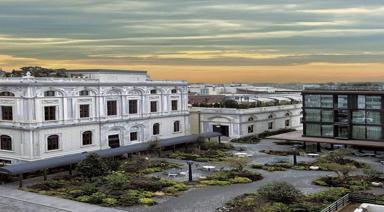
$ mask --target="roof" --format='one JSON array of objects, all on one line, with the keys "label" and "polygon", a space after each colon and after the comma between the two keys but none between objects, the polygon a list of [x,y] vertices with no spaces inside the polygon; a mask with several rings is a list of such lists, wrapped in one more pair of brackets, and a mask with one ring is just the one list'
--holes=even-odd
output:
[{"label": "roof", "polygon": [[320,143],[337,144],[350,145],[359,146],[374,147],[378,147],[383,148],[384,146],[384,142],[380,141],[360,140],[344,140],[332,138],[316,137],[307,137],[303,136],[303,132],[301,131],[292,131],[294,132],[290,132],[267,137],[267,139],[285,140],[292,141],[298,141],[309,142]]},{"label": "roof", "polygon": [[[57,157],[49,158],[36,161],[27,162],[3,167],[0,168],[0,173],[11,175],[21,174],[40,170],[68,165],[77,163],[86,158],[89,153],[95,153],[104,158],[116,156],[128,153],[133,153],[147,150],[152,143],[150,142],[144,142],[146,143],[141,143],[118,147],[119,148],[114,148],[99,150],[91,152],[86,152],[80,153]],[[181,144],[186,143],[192,143],[197,142],[199,138],[208,138],[221,136],[221,134],[216,132],[208,132],[197,135],[192,135],[182,136],[160,140],[159,147],[163,147]]]}]

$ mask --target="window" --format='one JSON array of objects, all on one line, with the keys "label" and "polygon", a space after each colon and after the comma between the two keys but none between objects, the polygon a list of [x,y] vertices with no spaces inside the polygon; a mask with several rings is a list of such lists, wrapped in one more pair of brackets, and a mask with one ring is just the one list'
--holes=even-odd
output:
[{"label": "window", "polygon": [[321,112],[321,121],[324,122],[334,122],[333,111],[331,110],[324,110],[322,111]]},{"label": "window", "polygon": [[0,96],[16,96],[12,93],[7,91],[2,91],[4,92],[0,92]]},{"label": "window", "polygon": [[285,115],[285,117],[290,117],[291,115],[288,111]]},{"label": "window", "polygon": [[379,96],[366,96],[366,109],[381,109],[382,105],[381,107],[381,97]]},{"label": "window", "polygon": [[273,119],[273,114],[270,114],[268,117],[268,119]]},{"label": "window", "polygon": [[90,131],[86,131],[82,133],[82,144],[85,145],[91,145],[92,143],[92,132]]},{"label": "window", "polygon": [[1,106],[1,110],[2,120],[13,120],[13,110],[12,106]]},{"label": "window", "polygon": [[316,122],[320,122],[320,117],[321,119],[320,113],[320,109],[305,109],[305,121]]},{"label": "window", "polygon": [[344,109],[348,108],[348,96],[346,95],[338,95],[338,105],[337,103],[338,108],[340,108]]},{"label": "window", "polygon": [[366,103],[366,101],[365,96],[361,95],[358,95],[357,100],[357,108],[360,109],[365,109]]},{"label": "window", "polygon": [[155,123],[153,126],[153,135],[159,135],[160,133],[160,124],[159,123]]},{"label": "window", "polygon": [[119,135],[117,134],[113,134],[115,135],[109,135],[108,138],[108,143],[111,149],[112,148],[116,148],[120,147],[120,142]]},{"label": "window", "polygon": [[130,141],[137,141],[138,140],[137,137],[137,132],[131,132],[130,135]]},{"label": "window", "polygon": [[288,127],[290,126],[290,120],[285,120],[285,126]]},{"label": "window", "polygon": [[172,89],[171,92],[172,93],[174,94],[178,92],[177,91],[176,89]]},{"label": "window", "polygon": [[89,91],[85,90],[83,90],[79,92],[79,95],[82,96],[89,96]]},{"label": "window", "polygon": [[138,112],[138,101],[136,100],[129,100],[129,114],[137,114]]},{"label": "window", "polygon": [[324,108],[333,108],[333,95],[321,95],[321,107]]},{"label": "window", "polygon": [[157,101],[151,101],[150,104],[150,112],[157,112]]},{"label": "window", "polygon": [[249,125],[248,128],[248,133],[253,133],[254,131],[254,125]]},{"label": "window", "polygon": [[50,135],[49,137],[48,135],[47,142],[47,149],[48,151],[52,150],[56,150],[59,149],[59,136],[57,135]]},{"label": "window", "polygon": [[55,96],[55,91],[45,91],[44,94],[44,96],[49,97]]},{"label": "window", "polygon": [[172,110],[174,111],[178,109],[178,101],[176,100],[172,100],[171,103]]},{"label": "window", "polygon": [[254,118],[253,117],[249,117],[248,120],[249,122],[253,122],[254,120]]},{"label": "window", "polygon": [[364,124],[366,120],[365,113],[365,111],[364,110],[361,110],[357,111],[353,111],[352,114],[352,123],[357,124]]},{"label": "window", "polygon": [[179,132],[180,130],[180,121],[175,121],[173,125],[173,128],[174,132]]},{"label": "window", "polygon": [[110,100],[112,101],[107,101],[107,115],[110,116],[117,115],[117,101],[115,100]]},{"label": "window", "polygon": [[332,125],[323,125],[321,126],[322,130],[322,136],[327,137],[334,137],[334,126]]},{"label": "window", "polygon": [[305,107],[320,107],[320,95],[305,95],[304,98]]},{"label": "window", "polygon": [[306,124],[306,135],[309,136],[321,136],[321,129],[319,124]]},{"label": "window", "polygon": [[56,120],[56,106],[45,106],[44,109],[45,120],[47,121],[50,120]]},{"label": "window", "polygon": [[365,139],[366,137],[366,127],[364,126],[353,126],[352,129],[352,138],[355,139]]},{"label": "window", "polygon": [[89,116],[89,104],[84,104],[80,105],[80,118],[88,118]]},{"label": "window", "polygon": [[1,142],[0,146],[1,150],[5,150],[12,151],[12,140],[10,136],[5,135],[1,135],[0,138],[0,142]]},{"label": "window", "polygon": [[366,120],[367,124],[380,124],[381,122],[380,112],[372,111],[367,111],[366,114]]},{"label": "window", "polygon": [[157,90],[156,89],[152,89],[151,91],[150,89],[150,94],[157,94]]},{"label": "window", "polygon": [[268,128],[269,130],[273,129],[273,122],[269,122],[268,124]]},{"label": "window", "polygon": [[382,128],[380,127],[372,126],[368,126],[366,130],[367,132],[367,139],[374,140],[378,140],[382,139]]}]

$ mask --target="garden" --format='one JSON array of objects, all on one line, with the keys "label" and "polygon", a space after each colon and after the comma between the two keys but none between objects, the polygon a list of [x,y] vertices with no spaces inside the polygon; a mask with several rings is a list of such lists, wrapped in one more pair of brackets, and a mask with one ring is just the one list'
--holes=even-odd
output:
[{"label": "garden", "polygon": [[56,196],[77,201],[106,206],[129,206],[141,204],[142,205],[151,205],[156,204],[155,198],[165,196],[173,196],[188,189],[187,183],[162,178],[149,176],[148,174],[163,171],[172,168],[176,168],[180,166],[175,163],[168,162],[164,160],[153,160],[143,157],[136,157],[129,160],[114,160],[107,162],[107,159],[101,159],[95,154],[90,154],[76,166],[76,175],[70,176],[61,176],[27,187],[25,190],[46,195]]},{"label": "garden", "polygon": [[331,188],[327,190],[312,194],[305,195],[290,184],[285,182],[272,182],[261,187],[254,193],[243,194],[226,203],[224,207],[218,209],[217,211],[226,212],[290,212],[303,211],[320,212],[325,207],[347,193],[349,189],[341,188]]}]

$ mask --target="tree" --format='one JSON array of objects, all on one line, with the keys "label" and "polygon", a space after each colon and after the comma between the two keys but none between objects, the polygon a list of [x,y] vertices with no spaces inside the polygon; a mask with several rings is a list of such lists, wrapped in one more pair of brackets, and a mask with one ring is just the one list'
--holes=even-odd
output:
[{"label": "tree", "polygon": [[257,191],[262,197],[271,202],[279,202],[287,204],[291,204],[299,201],[303,196],[303,194],[292,185],[288,183],[284,182],[273,182],[268,184],[267,184],[258,189]]},{"label": "tree", "polygon": [[239,106],[238,102],[234,100],[228,99],[229,100],[224,100],[222,103],[222,105],[226,108],[238,108]]},{"label": "tree", "polygon": [[105,175],[107,172],[107,167],[105,163],[102,158],[101,158],[95,153],[90,153],[92,154],[88,154],[86,158],[80,162],[78,164],[76,169],[80,175],[89,179],[90,180],[95,177]]},{"label": "tree", "polygon": [[346,164],[330,163],[326,163],[319,165],[324,168],[335,172],[340,180],[343,181],[348,177],[349,173],[357,169],[354,165],[350,164]]}]

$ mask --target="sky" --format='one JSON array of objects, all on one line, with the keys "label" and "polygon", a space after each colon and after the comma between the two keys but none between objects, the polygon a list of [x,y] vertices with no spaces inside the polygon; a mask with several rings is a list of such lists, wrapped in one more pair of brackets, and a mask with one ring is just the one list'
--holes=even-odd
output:
[{"label": "sky", "polygon": [[40,66],[52,68],[83,69],[93,68],[99,69],[147,70],[153,79],[187,80],[191,82],[246,82],[265,83],[353,81],[384,81],[384,5],[382,0],[235,0],[82,0],[0,0],[0,68],[7,71],[25,66]]}]

